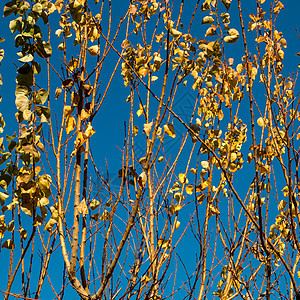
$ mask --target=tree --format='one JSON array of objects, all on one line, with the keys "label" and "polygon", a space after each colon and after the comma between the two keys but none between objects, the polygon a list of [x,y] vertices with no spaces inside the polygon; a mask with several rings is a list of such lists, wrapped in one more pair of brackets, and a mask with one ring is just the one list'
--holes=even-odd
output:
[{"label": "tree", "polygon": [[[117,20],[116,13],[124,3],[110,0],[36,0],[32,1],[12,0],[2,6],[11,33],[5,37],[4,50],[0,50],[0,61],[4,66],[8,52],[14,48],[20,59],[12,58],[17,71],[15,97],[17,133],[7,111],[1,114],[0,236],[1,240],[2,272],[1,291],[5,299],[142,299],[300,299],[299,182],[299,96],[296,90],[297,74],[287,75],[285,53],[295,55],[297,51],[288,52],[284,30],[277,25],[284,11],[284,2],[259,0],[244,7],[242,1],[218,0],[179,1],[133,0],[127,3],[122,17]],[[13,110],[7,99],[11,88],[9,75],[1,68],[3,79],[3,103]],[[123,159],[118,162],[112,149],[107,153],[94,151],[113,141]],[[113,131],[109,122],[118,113],[124,126]],[[109,97],[111,89],[120,90],[117,102]],[[102,119],[109,125],[94,130]],[[113,159],[119,170],[114,172],[111,165]],[[103,164],[104,158],[111,156],[111,160]],[[6,115],[11,126],[5,126]]]}]

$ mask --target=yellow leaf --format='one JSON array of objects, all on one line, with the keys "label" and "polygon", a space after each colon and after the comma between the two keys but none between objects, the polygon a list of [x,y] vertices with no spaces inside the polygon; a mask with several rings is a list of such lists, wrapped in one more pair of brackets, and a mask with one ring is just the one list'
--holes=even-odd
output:
[{"label": "yellow leaf", "polygon": [[183,184],[184,183],[188,183],[188,179],[187,179],[185,174],[184,173],[180,173],[179,176],[179,182]]},{"label": "yellow leaf", "polygon": [[201,161],[201,165],[204,169],[208,169],[209,167],[209,165],[208,161]]},{"label": "yellow leaf", "polygon": [[85,199],[83,199],[77,207],[77,212],[78,210],[79,214],[84,214],[84,215],[88,214],[88,207],[87,207]]},{"label": "yellow leaf", "polygon": [[82,132],[78,132],[77,138],[75,142],[75,147],[78,149],[85,141],[85,140],[84,136]]},{"label": "yellow leaf", "polygon": [[159,78],[156,76],[151,76],[151,81],[153,82],[157,80]]},{"label": "yellow leaf", "polygon": [[263,118],[261,117],[257,119],[257,124],[261,127],[265,127],[266,123],[266,120]]},{"label": "yellow leaf", "polygon": [[278,205],[278,210],[281,211],[286,207],[287,203],[285,200],[281,200],[279,204]]},{"label": "yellow leaf", "polygon": [[88,112],[84,109],[82,109],[81,112],[81,117],[82,121],[84,121],[91,116],[91,113]]},{"label": "yellow leaf", "polygon": [[149,70],[148,68],[142,67],[141,67],[138,72],[139,75],[143,77],[146,76]]},{"label": "yellow leaf", "polygon": [[182,209],[182,206],[180,204],[176,204],[174,208],[175,213],[176,212]]},{"label": "yellow leaf", "polygon": [[143,107],[139,102],[139,110],[137,112],[137,116],[139,117],[143,114],[144,110],[144,108],[147,106],[144,105]]},{"label": "yellow leaf", "polygon": [[164,125],[164,129],[165,131],[170,137],[175,138],[176,136],[174,128],[173,123],[168,123],[170,124]]},{"label": "yellow leaf", "polygon": [[162,157],[161,155],[158,159],[158,162],[162,162],[164,159],[163,155]]},{"label": "yellow leaf", "polygon": [[94,45],[88,48],[89,55],[90,54],[92,56],[98,56],[100,52],[99,50],[100,50],[98,45]]},{"label": "yellow leaf", "polygon": [[175,221],[174,226],[174,227],[176,231],[179,227],[180,226],[180,222],[176,220],[176,223]]},{"label": "yellow leaf", "polygon": [[138,127],[136,126],[134,126],[133,129],[134,136],[136,136],[138,133]]},{"label": "yellow leaf", "polygon": [[240,73],[244,70],[244,64],[241,63],[237,65],[236,70],[239,74]]},{"label": "yellow leaf", "polygon": [[86,1],[87,0],[75,0],[75,6],[78,5],[76,6],[80,5],[84,6],[84,5]]},{"label": "yellow leaf", "polygon": [[158,246],[164,249],[168,249],[170,247],[170,243],[169,240],[163,239],[164,238],[159,238],[158,242]]},{"label": "yellow leaf", "polygon": [[147,136],[148,137],[150,133],[152,128],[153,122],[149,122],[151,123],[144,124],[144,130],[143,131]]},{"label": "yellow leaf", "polygon": [[65,118],[66,118],[71,115],[74,110],[74,107],[70,106],[65,106],[63,112]]},{"label": "yellow leaf", "polygon": [[150,278],[146,275],[143,275],[141,279],[142,284],[143,283],[148,283],[146,282],[150,281]]},{"label": "yellow leaf", "polygon": [[85,131],[84,136],[86,139],[91,137],[95,132],[95,131],[91,125],[88,125]]},{"label": "yellow leaf", "polygon": [[78,59],[71,59],[69,63],[69,70],[72,74],[74,70],[78,68],[79,63]]},{"label": "yellow leaf", "polygon": [[67,118],[65,124],[66,133],[69,134],[73,129],[74,131],[74,129],[76,125],[76,121],[74,117],[70,116],[68,117]]},{"label": "yellow leaf", "polygon": [[58,98],[60,95],[62,91],[62,89],[57,87],[55,93],[55,99],[59,99]]},{"label": "yellow leaf", "polygon": [[196,169],[195,168],[191,168],[190,171],[192,174],[196,175],[197,173]]},{"label": "yellow leaf", "polygon": [[71,103],[73,106],[77,106],[79,101],[79,97],[78,93],[77,93],[74,91],[72,91],[71,96]]},{"label": "yellow leaf", "polygon": [[192,195],[194,190],[194,187],[192,185],[188,185],[187,187],[186,185],[186,193],[190,195]]}]

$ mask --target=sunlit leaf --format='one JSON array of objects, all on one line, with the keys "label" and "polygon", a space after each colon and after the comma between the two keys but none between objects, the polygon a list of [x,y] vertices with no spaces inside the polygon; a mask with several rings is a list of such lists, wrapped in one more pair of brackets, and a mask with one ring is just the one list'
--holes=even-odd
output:
[{"label": "sunlit leaf", "polygon": [[186,183],[187,184],[188,183],[188,179],[187,179],[185,174],[184,173],[180,173],[178,177],[179,177],[179,181],[181,184]]},{"label": "sunlit leaf", "polygon": [[99,201],[95,199],[93,199],[90,203],[90,205],[89,205],[91,209],[91,210],[95,210],[100,204],[100,201]]},{"label": "sunlit leaf", "polygon": [[56,224],[57,221],[52,218],[51,217],[45,226],[44,229],[50,232],[55,224]]},{"label": "sunlit leaf", "polygon": [[59,99],[58,98],[61,94],[62,93],[62,89],[57,87],[55,93],[55,99]]},{"label": "sunlit leaf", "polygon": [[163,248],[161,249],[166,249],[170,248],[170,241],[162,238],[159,238],[157,243],[159,247]]},{"label": "sunlit leaf", "polygon": [[5,200],[10,196],[8,194],[1,192],[0,193],[0,204],[3,206],[5,202]]},{"label": "sunlit leaf", "polygon": [[44,104],[48,98],[48,91],[42,88],[36,93],[35,98],[35,102],[38,104]]},{"label": "sunlit leaf", "polygon": [[213,17],[211,16],[207,16],[202,19],[202,24],[211,24],[215,21]]},{"label": "sunlit leaf", "polygon": [[72,74],[78,67],[79,63],[78,59],[74,59],[74,58],[70,60],[69,63],[69,70]]},{"label": "sunlit leaf", "polygon": [[77,210],[79,214],[83,214],[84,215],[88,214],[88,207],[87,207],[85,199],[83,199],[77,207]]},{"label": "sunlit leaf", "polygon": [[143,107],[139,102],[139,109],[136,114],[137,114],[138,118],[139,117],[143,114],[144,110],[144,108],[147,106],[144,105]]},{"label": "sunlit leaf", "polygon": [[76,125],[76,121],[74,117],[70,116],[69,115],[66,119],[65,124],[66,133],[68,134],[73,130],[75,129]]},{"label": "sunlit leaf", "polygon": [[144,124],[144,130],[143,131],[147,136],[148,137],[150,133],[152,128],[153,122],[149,122],[151,123]]},{"label": "sunlit leaf", "polygon": [[92,56],[98,56],[100,54],[100,50],[98,45],[94,45],[88,48],[89,55],[90,54]]},{"label": "sunlit leaf", "polygon": [[94,133],[95,135],[95,130],[93,128],[89,123],[87,126],[84,134],[85,138],[90,138]]},{"label": "sunlit leaf", "polygon": [[106,210],[105,209],[100,218],[101,221],[105,221],[110,219],[110,213]]},{"label": "sunlit leaf", "polygon": [[74,107],[70,106],[65,106],[63,112],[65,118],[69,117],[72,113],[74,111]]},{"label": "sunlit leaf", "polygon": [[91,215],[91,218],[96,221],[97,221],[101,218],[100,217],[99,213],[94,213],[96,214]]},{"label": "sunlit leaf", "polygon": [[29,109],[30,101],[26,96],[21,94],[16,97],[15,103],[18,110],[22,112],[27,109]]},{"label": "sunlit leaf", "polygon": [[187,185],[186,188],[186,193],[190,195],[192,195],[194,190],[194,187],[191,185]]},{"label": "sunlit leaf", "polygon": [[179,228],[179,227],[181,223],[177,220],[176,220],[174,224],[175,231],[176,230]]},{"label": "sunlit leaf", "polygon": [[164,129],[165,131],[170,137],[175,138],[176,136],[173,123],[168,123],[170,124],[164,125]]}]

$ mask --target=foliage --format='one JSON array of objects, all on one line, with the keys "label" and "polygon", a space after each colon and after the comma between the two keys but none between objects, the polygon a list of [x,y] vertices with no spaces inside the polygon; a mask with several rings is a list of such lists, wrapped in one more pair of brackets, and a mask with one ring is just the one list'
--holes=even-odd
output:
[{"label": "foliage", "polygon": [[[0,114],[1,211],[0,220],[1,256],[8,261],[6,273],[7,285],[0,285],[4,298],[59,299],[77,296],[82,299],[263,299],[300,299],[299,277],[300,272],[299,209],[299,95],[295,92],[297,75],[287,76],[284,65],[287,42],[276,21],[284,11],[284,2],[257,0],[254,10],[247,14],[240,0],[163,1],[149,0],[131,1],[121,19],[115,21],[113,1],[101,0],[13,0],[3,5],[4,17],[9,17],[9,28],[18,57],[15,96],[17,134],[5,125],[5,114]],[[121,92],[119,101],[128,106],[121,113],[125,121],[123,147],[119,144],[121,156],[118,185],[100,171],[105,167],[110,173],[111,165],[101,166],[92,150],[106,141],[97,140],[96,128],[98,120],[115,117],[116,106],[109,97],[109,91],[116,86]],[[191,108],[182,115],[176,101],[184,93],[192,95]],[[109,117],[100,113],[107,102],[110,112]],[[5,88],[11,87],[4,75],[0,82]],[[106,139],[113,139],[113,133],[105,127]],[[1,48],[0,63],[4,62],[6,56]]]}]

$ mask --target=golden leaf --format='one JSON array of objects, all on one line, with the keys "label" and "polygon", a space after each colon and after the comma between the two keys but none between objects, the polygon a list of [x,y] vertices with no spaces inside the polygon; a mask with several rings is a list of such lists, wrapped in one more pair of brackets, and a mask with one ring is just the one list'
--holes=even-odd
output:
[{"label": "golden leaf", "polygon": [[98,56],[100,52],[99,46],[98,45],[94,45],[88,48],[89,55],[90,54],[92,56]]},{"label": "golden leaf", "polygon": [[95,132],[95,131],[91,125],[89,123],[85,131],[84,136],[86,138],[90,138]]},{"label": "golden leaf", "polygon": [[161,247],[163,249],[168,249],[170,246],[170,241],[162,238],[159,238],[157,243],[159,247]]},{"label": "golden leaf", "polygon": [[62,89],[60,88],[56,88],[55,95],[55,99],[59,99],[58,98],[60,95],[62,91]]},{"label": "golden leaf", "polygon": [[187,187],[186,185],[186,193],[190,195],[192,195],[194,190],[194,187],[192,185],[188,185]]},{"label": "golden leaf", "polygon": [[78,59],[71,59],[69,63],[69,70],[72,74],[74,71],[74,70],[78,68],[79,63]]},{"label": "golden leaf", "polygon": [[170,124],[164,125],[164,129],[165,131],[170,137],[175,138],[176,136],[173,123],[168,123]]},{"label": "golden leaf", "polygon": [[185,174],[184,173],[180,173],[179,176],[179,181],[181,184],[186,183],[188,183],[188,179],[187,179]]},{"label": "golden leaf", "polygon": [[71,115],[74,110],[74,107],[70,106],[65,106],[63,110],[64,117],[66,118]]},{"label": "golden leaf", "polygon": [[148,137],[150,133],[152,128],[153,122],[148,123],[144,124],[144,130],[143,131],[147,136]]},{"label": "golden leaf", "polygon": [[208,161],[201,161],[201,165],[204,169],[208,169],[209,167],[209,165]]},{"label": "golden leaf", "polygon": [[76,126],[76,121],[74,117],[70,116],[68,117],[67,118],[65,124],[66,133],[69,134]]},{"label": "golden leaf", "polygon": [[137,116],[139,117],[143,114],[144,110],[144,108],[147,106],[144,105],[143,107],[139,102],[139,110],[137,112]]},{"label": "golden leaf", "polygon": [[145,67],[141,67],[138,72],[139,75],[143,77],[146,76],[149,70],[149,69]]},{"label": "golden leaf", "polygon": [[73,106],[77,106],[79,101],[79,97],[78,93],[77,93],[74,91],[72,91],[71,96],[71,103]]},{"label": "golden leaf", "polygon": [[88,214],[88,207],[87,207],[85,199],[83,199],[77,207],[77,210],[79,214],[83,214],[84,215]]},{"label": "golden leaf", "polygon": [[175,231],[176,230],[179,228],[180,224],[180,222],[176,220],[174,224]]}]

